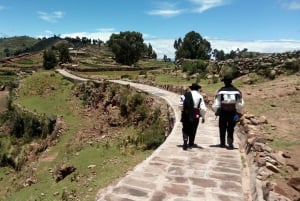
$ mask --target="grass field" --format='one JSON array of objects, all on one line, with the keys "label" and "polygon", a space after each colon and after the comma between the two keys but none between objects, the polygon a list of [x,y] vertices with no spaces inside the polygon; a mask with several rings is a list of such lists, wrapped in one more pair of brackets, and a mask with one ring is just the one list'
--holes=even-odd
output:
[{"label": "grass field", "polygon": [[[84,116],[84,108],[80,101],[72,95],[73,84],[52,71],[49,72],[41,71],[29,77],[22,82],[19,92],[19,98],[14,102],[22,105],[28,109],[35,112],[50,115],[57,115],[62,116],[67,126],[67,130],[59,139],[56,145],[50,148],[40,156],[38,161],[33,161],[20,172],[12,172],[7,168],[0,168],[1,186],[7,186],[0,189],[0,200],[12,201],[27,200],[25,201],[44,200],[63,200],[65,196],[76,196],[80,200],[92,201],[100,187],[106,186],[114,180],[120,177],[136,164],[145,159],[152,152],[138,150],[122,152],[119,146],[120,142],[117,140],[113,140],[101,142],[93,141],[87,144],[81,144],[80,140],[88,129],[93,126],[93,122]],[[54,178],[52,172],[63,164],[68,165],[70,164],[76,167],[76,172],[65,179],[57,183]],[[24,187],[26,179],[35,179],[38,183]],[[123,130],[117,132],[131,133],[135,130]]]}]

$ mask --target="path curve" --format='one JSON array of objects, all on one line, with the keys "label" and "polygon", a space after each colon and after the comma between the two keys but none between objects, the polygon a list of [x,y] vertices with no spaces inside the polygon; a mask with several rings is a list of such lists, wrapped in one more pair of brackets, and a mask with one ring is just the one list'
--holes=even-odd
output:
[{"label": "path curve", "polygon": [[[152,153],[153,154],[136,166],[133,170],[128,172],[123,178],[111,185],[99,191],[96,196],[95,201],[243,201],[247,200],[246,195],[243,189],[243,168],[239,149],[229,150],[213,146],[219,143],[218,122],[215,118],[214,113],[210,110],[207,111],[205,124],[199,124],[195,141],[198,147],[182,151],[182,139],[180,117],[180,111],[178,106],[179,98],[178,94],[151,86],[119,80],[110,80],[113,82],[133,87],[163,98],[174,109],[175,119],[174,127],[164,143]],[[65,76],[68,74],[65,70],[58,71]],[[234,146],[238,147],[236,136]]]}]

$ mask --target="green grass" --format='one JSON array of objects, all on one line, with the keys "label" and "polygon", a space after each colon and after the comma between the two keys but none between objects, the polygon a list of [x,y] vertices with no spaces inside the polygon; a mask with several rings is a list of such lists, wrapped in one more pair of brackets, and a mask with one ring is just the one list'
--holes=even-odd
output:
[{"label": "green grass", "polygon": [[121,78],[121,76],[126,75],[131,76],[129,77],[136,78],[140,73],[140,71],[104,71],[100,72],[96,72],[88,73],[84,73],[87,75],[96,75],[96,76],[98,75],[102,77],[102,76],[110,79],[114,79]]},{"label": "green grass", "polygon": [[181,85],[186,85],[191,83],[195,81],[195,79],[188,80],[178,76],[174,76],[167,74],[163,74],[161,73],[156,75],[155,80],[158,83],[163,84],[178,85],[176,86]]},{"label": "green grass", "polygon": [[271,146],[277,149],[289,149],[296,145],[300,145],[300,142],[298,141],[288,141],[284,139],[274,139],[273,141],[269,143]]},{"label": "green grass", "polygon": [[[77,168],[75,172],[68,176],[63,180],[57,183],[54,180],[52,176],[46,168],[39,168],[38,179],[40,182],[16,192],[6,200],[9,201],[26,200],[26,201],[38,199],[40,197],[40,200],[60,200],[64,190],[68,195],[73,191],[80,200],[93,201],[98,190],[108,185],[113,181],[124,175],[127,171],[131,169],[132,165],[138,163],[149,155],[149,152],[140,152],[133,155],[120,155],[116,142],[112,142],[108,147],[102,143],[91,146],[88,146],[83,149],[75,156],[68,161],[61,161],[60,164],[71,164]],[[90,165],[95,165],[95,168],[88,168]],[[59,192],[59,196],[54,196],[55,192]],[[45,193],[45,196],[40,196],[41,193]],[[54,170],[55,166],[53,166]]]},{"label": "green grass", "polygon": [[[47,150],[47,156],[53,156],[52,160],[44,160],[34,164],[33,167],[37,170],[30,172],[18,172],[7,174],[8,171],[4,168],[0,168],[0,175],[2,179],[0,185],[8,187],[0,189],[0,200],[3,200],[5,194],[10,195],[4,198],[7,201],[26,201],[43,200],[45,201],[62,200],[63,194],[69,195],[73,192],[79,200],[93,201],[100,188],[105,187],[116,179],[123,176],[130,169],[150,155],[152,151],[145,151],[134,149],[127,147],[125,151],[119,147],[120,141],[112,140],[105,142],[95,142],[92,144],[86,144],[79,147],[74,143],[78,132],[83,126],[89,127],[92,123],[82,116],[83,107],[78,99],[72,95],[73,84],[52,71],[40,71],[21,82],[21,87],[19,91],[19,98],[14,102],[23,106],[29,110],[50,115],[61,115],[66,123],[68,129],[59,139],[57,144]],[[54,170],[62,164],[73,165],[77,170],[61,181],[57,183],[49,170]],[[23,183],[28,178],[37,178],[37,183],[15,191],[14,189],[18,184]],[[136,131],[131,128],[125,128],[122,132],[126,136],[130,135]],[[95,169],[89,169],[88,165],[96,165]]]},{"label": "green grass", "polygon": [[16,76],[12,75],[11,76],[5,75],[0,75],[0,83],[7,83],[15,80],[16,78]]},{"label": "green grass", "polygon": [[175,67],[175,66],[174,62],[166,62],[153,59],[149,60],[139,60],[136,65],[136,66],[147,67],[152,67],[169,68],[174,69]]}]

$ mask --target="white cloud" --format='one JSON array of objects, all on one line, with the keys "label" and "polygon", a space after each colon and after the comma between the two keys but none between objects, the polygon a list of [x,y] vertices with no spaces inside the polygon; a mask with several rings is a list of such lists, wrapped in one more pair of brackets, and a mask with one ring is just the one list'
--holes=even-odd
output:
[{"label": "white cloud", "polygon": [[173,17],[182,13],[183,13],[184,10],[171,10],[165,9],[167,10],[154,10],[147,12],[149,15],[156,15],[166,17]]},{"label": "white cloud", "polygon": [[300,10],[300,0],[281,0],[280,2],[283,7],[290,10]]},{"label": "white cloud", "polygon": [[105,42],[110,39],[111,34],[115,33],[117,32],[113,30],[115,29],[109,28],[102,29],[104,28],[100,29],[98,29],[97,32],[84,32],[66,33],[61,35],[62,38],[67,37],[73,37],[71,38],[81,37],[79,38],[85,37],[90,39],[94,39],[98,40],[99,39]]},{"label": "white cloud", "polygon": [[154,15],[166,17],[173,17],[181,14],[186,10],[182,9],[177,9],[177,3],[161,2],[160,1],[157,5],[158,8],[147,12],[147,14],[152,15]]},{"label": "white cloud", "polygon": [[39,11],[38,14],[40,19],[44,20],[45,21],[53,23],[56,22],[60,19],[64,17],[65,13],[61,11],[55,11],[51,13],[50,13]]},{"label": "white cloud", "polygon": [[229,53],[232,50],[237,50],[238,47],[241,50],[245,48],[247,48],[248,51],[252,51],[264,53],[279,53],[296,50],[300,50],[300,40],[283,40],[263,41],[259,40],[251,41],[223,40],[213,39],[207,39],[210,43],[213,49],[223,50],[225,53]]},{"label": "white cloud", "polygon": [[[184,4],[185,8],[178,9],[178,5],[175,3],[162,2],[158,4],[157,4],[158,9],[155,9],[147,12],[147,14],[152,15],[154,15],[166,17],[172,17],[185,13],[192,12],[201,13],[212,8],[220,6],[227,4],[231,0],[188,0],[190,3],[190,5]],[[187,7],[192,7],[191,9]]]},{"label": "white cloud", "polygon": [[175,39],[151,39],[147,40],[144,40],[144,41],[147,45],[149,42],[156,53],[157,54],[157,58],[159,59],[163,58],[164,55],[167,55],[168,58],[175,58],[175,50],[173,46]]},{"label": "white cloud", "polygon": [[53,35],[55,33],[51,32],[53,31],[47,30],[45,32],[46,35]]},{"label": "white cloud", "polygon": [[[286,40],[262,41],[258,40],[254,41],[243,41],[233,40],[211,39],[205,39],[210,42],[212,50],[215,49],[222,50],[226,53],[228,53],[232,50],[236,51],[238,48],[242,51],[246,47],[249,52],[252,51],[263,53],[281,53],[289,51],[300,50],[300,40]],[[175,39],[150,39],[145,41],[146,43],[150,43],[157,54],[158,58],[163,58],[164,54],[168,56],[168,58],[175,58],[175,50],[173,46]]]},{"label": "white cloud", "polygon": [[221,6],[228,3],[228,0],[188,0],[191,2],[196,5],[197,8],[193,10],[196,12],[202,13],[203,12],[212,8],[216,7]]}]

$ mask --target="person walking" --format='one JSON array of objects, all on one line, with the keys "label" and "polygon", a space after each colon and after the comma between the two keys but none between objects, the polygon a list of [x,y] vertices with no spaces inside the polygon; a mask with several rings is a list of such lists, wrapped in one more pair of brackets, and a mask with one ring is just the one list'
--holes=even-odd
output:
[{"label": "person walking", "polygon": [[200,94],[198,90],[202,87],[196,83],[194,83],[190,86],[189,87],[190,91],[186,92],[185,94],[180,96],[180,100],[179,104],[182,112],[181,113],[182,130],[183,138],[183,150],[187,150],[187,147],[193,147],[197,146],[194,142],[200,118],[202,119],[200,123],[204,123],[205,121],[206,106],[205,103],[203,96]]},{"label": "person walking", "polygon": [[225,86],[219,89],[215,97],[214,104],[213,102],[212,108],[216,115],[219,116],[219,125],[220,143],[219,147],[226,148],[225,137],[227,132],[227,141],[228,149],[234,149],[233,143],[235,138],[233,136],[234,132],[234,128],[236,124],[242,113],[242,109],[244,105],[244,101],[240,90],[234,86],[232,84],[233,77],[230,75],[226,75],[222,80]]}]

